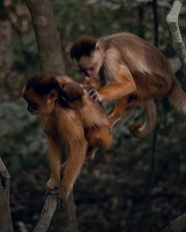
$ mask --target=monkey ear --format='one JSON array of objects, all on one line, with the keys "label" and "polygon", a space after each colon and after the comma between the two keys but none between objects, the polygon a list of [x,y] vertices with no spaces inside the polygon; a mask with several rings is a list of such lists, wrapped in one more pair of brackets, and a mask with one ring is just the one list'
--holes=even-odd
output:
[{"label": "monkey ear", "polygon": [[102,44],[99,40],[96,44],[95,49],[101,53],[102,55],[104,53]]},{"label": "monkey ear", "polygon": [[99,50],[102,50],[102,45],[100,41],[97,41],[95,48]]},{"label": "monkey ear", "polygon": [[49,96],[51,101],[56,101],[58,97],[58,94],[56,90],[51,90],[50,95]]}]

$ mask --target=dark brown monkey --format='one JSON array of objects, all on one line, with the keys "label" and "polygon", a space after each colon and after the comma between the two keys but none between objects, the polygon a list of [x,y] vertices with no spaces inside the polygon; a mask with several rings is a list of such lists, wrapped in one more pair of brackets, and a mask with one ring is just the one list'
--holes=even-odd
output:
[{"label": "dark brown monkey", "polygon": [[[101,105],[91,100],[83,87],[76,83],[66,76],[62,76],[36,75],[28,80],[23,91],[23,96],[28,104],[28,111],[31,113],[39,116],[41,126],[47,135],[48,141],[48,148],[51,173],[47,186],[49,190],[58,189],[59,193],[59,198],[64,202],[66,201],[76,179],[86,158],[87,151],[88,149],[88,156],[92,157],[96,149],[99,147],[107,149],[111,146],[112,141],[112,137],[109,130],[109,122],[105,113]],[[65,163],[61,166],[61,152],[65,144],[69,154]],[[61,167],[63,178],[60,181],[60,167]]]},{"label": "dark brown monkey", "polygon": [[[135,96],[135,105],[139,99],[139,105],[143,104],[147,109],[146,125],[151,125],[149,128],[153,129],[156,124],[156,116],[154,116],[154,122],[149,122],[150,118],[150,109],[155,110],[154,99],[165,97],[168,97],[172,105],[174,105],[176,109],[186,115],[186,95],[180,86],[171,69],[170,63],[162,53],[158,49],[141,38],[135,35],[128,33],[119,33],[97,39],[90,37],[83,37],[76,40],[71,49],[71,57],[78,68],[87,76],[101,81],[101,87],[95,88],[90,88],[89,92],[90,96],[96,100],[102,101],[105,100],[115,100],[115,107],[109,117],[110,122],[113,124],[120,120],[125,113],[127,108],[132,105],[131,96]],[[144,130],[137,128],[139,134]],[[148,127],[143,127],[147,129],[145,135],[148,134]],[[146,104],[147,102],[149,99],[151,104]]]}]

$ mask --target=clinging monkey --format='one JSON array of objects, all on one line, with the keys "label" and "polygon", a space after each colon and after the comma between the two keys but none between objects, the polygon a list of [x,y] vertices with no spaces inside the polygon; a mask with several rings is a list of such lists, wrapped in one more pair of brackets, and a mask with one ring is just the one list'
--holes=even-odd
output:
[{"label": "clinging monkey", "polygon": [[71,49],[71,57],[76,66],[88,77],[90,78],[89,83],[94,79],[100,80],[101,85],[96,88],[91,87],[89,90],[90,97],[100,101],[107,100],[115,100],[115,107],[110,115],[108,116],[111,123],[114,124],[125,115],[126,109],[134,105],[145,106],[147,114],[145,124],[142,128],[136,127],[137,131],[135,133],[140,136],[144,129],[146,130],[145,135],[148,134],[148,127],[145,125],[150,125],[149,133],[155,126],[156,122],[156,114],[153,118],[152,124],[149,120],[151,120],[150,113],[152,107],[152,113],[156,111],[154,100],[159,98],[168,97],[171,104],[175,106],[176,109],[186,115],[186,94],[181,88],[171,69],[170,63],[162,53],[158,49],[141,38],[135,35],[128,33],[116,33],[118,34],[109,35],[98,39],[90,37],[81,37],[75,41]]},{"label": "clinging monkey", "polygon": [[[92,159],[95,152],[99,147],[107,149],[111,146],[112,141],[112,137],[109,129],[110,125],[103,107],[97,101],[97,103],[90,99],[86,91],[78,84],[74,82],[67,76],[56,76],[44,75],[40,75],[36,75],[28,80],[23,91],[23,96],[28,104],[28,111],[34,115],[38,115],[41,126],[46,134],[48,139],[48,145],[49,159],[51,172],[49,181],[46,183],[49,190],[57,189],[59,193],[58,195],[61,203],[66,201],[76,179],[87,156]],[[61,165],[61,153],[64,146],[67,148],[69,154],[65,163]],[[62,181],[60,178],[60,174],[62,171]]]}]

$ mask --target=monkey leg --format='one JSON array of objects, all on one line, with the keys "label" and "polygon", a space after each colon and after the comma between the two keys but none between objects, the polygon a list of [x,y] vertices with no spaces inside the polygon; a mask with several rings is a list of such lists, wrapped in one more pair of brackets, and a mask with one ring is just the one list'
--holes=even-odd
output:
[{"label": "monkey leg", "polygon": [[136,108],[135,107],[131,107],[131,108],[126,109],[126,113],[120,120],[115,123],[111,129],[111,132],[114,133],[116,131],[122,126],[131,118],[135,115],[136,111]]},{"label": "monkey leg", "polygon": [[120,98],[115,101],[115,106],[113,110],[109,116],[108,114],[108,118],[110,122],[111,126],[111,131],[115,130],[114,128],[117,123],[118,122],[119,122],[126,113],[126,108],[128,101],[129,97],[127,96]]},{"label": "monkey leg", "polygon": [[65,163],[64,167],[63,165],[62,167],[63,175],[62,179],[60,183],[59,190],[59,195],[58,193],[59,199],[59,206],[63,206],[66,203],[70,192],[73,187],[73,185],[80,171],[85,159],[87,148],[87,142],[84,137],[84,136],[81,138],[73,138],[76,136],[74,135],[69,142],[69,157]]},{"label": "monkey leg", "polygon": [[54,194],[57,193],[58,188],[60,183],[60,171],[61,153],[61,146],[59,141],[57,140],[59,139],[55,139],[50,136],[48,136],[48,144],[49,158],[51,174],[50,173],[50,178],[47,183],[47,190],[48,194],[49,192]]},{"label": "monkey leg", "polygon": [[100,126],[92,128],[86,130],[85,135],[85,137],[88,142],[88,147],[89,145],[86,156],[86,161],[85,159],[86,164],[93,160],[95,155],[95,153],[98,148],[109,149],[112,143],[112,136],[110,132],[110,130],[108,126]]},{"label": "monkey leg", "polygon": [[147,135],[153,131],[156,125],[157,121],[157,112],[156,105],[153,99],[149,99],[151,100],[137,100],[133,101],[127,105],[130,106],[141,106],[145,108],[145,121],[143,125],[142,125],[138,122],[134,122],[129,128],[129,129],[131,133],[134,137],[138,137],[138,138],[147,136]]}]

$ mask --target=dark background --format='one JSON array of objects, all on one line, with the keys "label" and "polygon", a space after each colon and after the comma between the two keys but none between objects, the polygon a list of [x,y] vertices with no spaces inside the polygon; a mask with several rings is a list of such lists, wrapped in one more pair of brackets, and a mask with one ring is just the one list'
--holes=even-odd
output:
[{"label": "dark background", "polygon": [[[186,142],[186,118],[169,105],[168,100],[164,99],[157,102],[158,106],[158,131],[152,187],[149,191],[151,176],[151,160],[153,134],[141,139],[132,138],[128,130],[128,125],[131,121],[120,129],[114,136],[114,142],[110,151],[98,151],[94,162],[88,166],[84,166],[74,188],[75,201],[77,208],[77,215],[79,231],[102,232],[138,232],[143,226],[143,231],[148,232],[160,231],[172,220],[186,211],[186,185],[185,181],[186,175]],[[12,218],[16,232],[23,231],[24,227],[31,231],[39,216],[45,199],[45,187],[49,174],[46,139],[44,134],[38,126],[37,118],[28,114],[26,110],[26,105],[21,97],[21,91],[27,79],[40,69],[36,43],[30,15],[25,2],[21,0],[2,0],[0,4],[0,130],[0,154],[11,176],[11,190],[10,195]],[[125,1],[101,0],[53,0],[53,7],[61,39],[66,69],[66,73],[76,80],[80,78],[80,74],[74,72],[69,54],[70,45],[79,35],[92,35],[98,37],[116,32],[127,31],[141,36],[151,43],[154,43],[154,20],[152,6],[152,1],[145,0]],[[159,49],[170,59],[174,57],[175,53],[172,48],[171,41],[165,19],[170,10],[172,2],[170,0],[158,1]],[[183,5],[179,19],[179,23],[184,42],[186,29],[186,5]],[[185,72],[181,69],[176,75],[185,90],[186,81]],[[50,231],[54,231],[51,225]],[[141,113],[138,111],[136,117]]]}]

